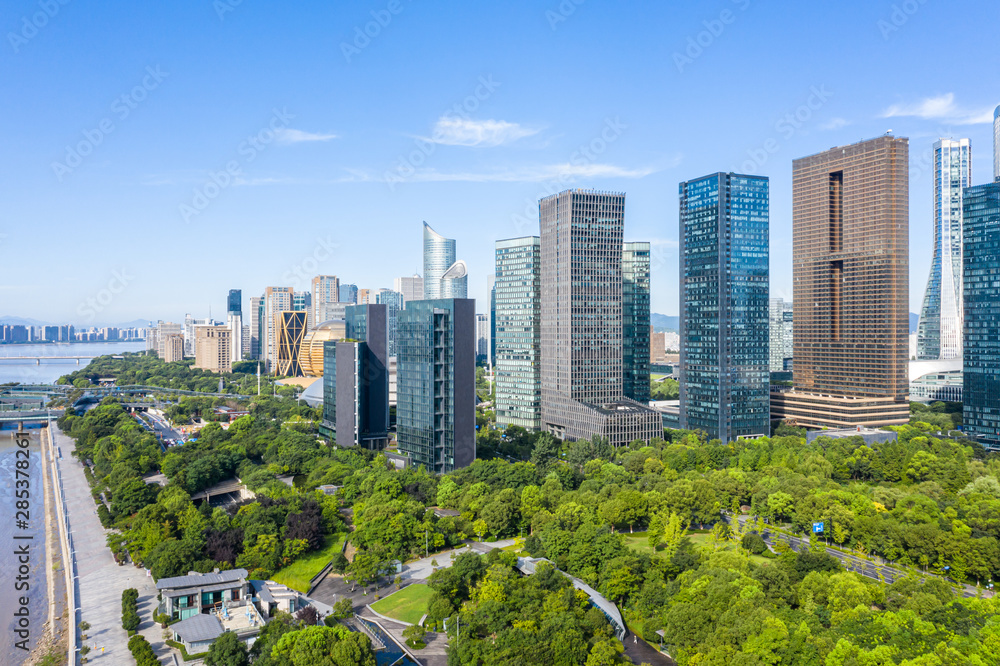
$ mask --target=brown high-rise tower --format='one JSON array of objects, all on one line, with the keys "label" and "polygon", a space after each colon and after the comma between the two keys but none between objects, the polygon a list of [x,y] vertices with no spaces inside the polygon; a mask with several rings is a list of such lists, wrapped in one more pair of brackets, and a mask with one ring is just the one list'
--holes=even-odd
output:
[{"label": "brown high-rise tower", "polygon": [[881,426],[908,422],[908,140],[888,135],[793,161],[794,390],[772,394],[774,416],[808,427]]}]

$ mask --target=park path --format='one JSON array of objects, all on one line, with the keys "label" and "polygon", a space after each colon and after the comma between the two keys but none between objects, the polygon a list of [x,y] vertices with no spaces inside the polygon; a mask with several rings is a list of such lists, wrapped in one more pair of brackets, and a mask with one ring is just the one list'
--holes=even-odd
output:
[{"label": "park path", "polygon": [[174,664],[174,658],[162,639],[162,630],[150,619],[157,602],[155,584],[142,568],[116,564],[106,542],[107,531],[101,526],[81,462],[72,456],[74,441],[52,424],[51,431],[56,452],[56,461],[66,495],[66,511],[72,539],[77,575],[75,581],[79,606],[74,625],[85,619],[91,626],[83,643],[92,648],[87,662],[100,666],[134,666],[134,661],[127,647],[128,636],[121,625],[121,592],[133,586],[139,593],[140,633],[146,637],[163,664]]}]

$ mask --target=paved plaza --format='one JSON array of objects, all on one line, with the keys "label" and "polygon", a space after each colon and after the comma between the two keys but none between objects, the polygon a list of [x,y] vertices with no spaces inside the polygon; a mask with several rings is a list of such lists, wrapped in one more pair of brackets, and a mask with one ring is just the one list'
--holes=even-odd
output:
[{"label": "paved plaza", "polygon": [[74,623],[85,620],[91,625],[84,643],[92,649],[87,661],[98,666],[134,666],[134,661],[127,647],[127,635],[121,624],[121,592],[133,586],[139,593],[140,632],[148,639],[163,664],[173,664],[174,660],[162,637],[162,629],[150,620],[157,600],[155,584],[143,569],[130,565],[118,566],[106,544],[106,531],[100,524],[81,463],[71,455],[74,442],[53,425],[52,432],[57,451],[56,457],[66,497],[66,506],[78,576],[75,581],[80,609]]}]

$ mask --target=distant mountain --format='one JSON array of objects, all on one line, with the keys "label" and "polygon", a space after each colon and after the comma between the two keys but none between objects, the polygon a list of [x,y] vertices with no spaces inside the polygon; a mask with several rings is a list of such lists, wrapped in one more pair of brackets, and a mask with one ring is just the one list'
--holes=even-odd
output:
[{"label": "distant mountain", "polygon": [[[91,322],[84,324],[63,321],[55,325],[64,325],[67,323],[72,323],[78,329],[111,327],[124,328],[145,328],[149,326],[151,320],[145,319],[136,319],[129,322],[111,324],[99,322]],[[13,316],[0,316],[0,325],[17,325],[32,326],[36,327],[40,326],[53,325],[51,322]]]},{"label": "distant mountain", "polygon": [[919,315],[911,312],[909,315],[909,331],[911,334],[917,332],[919,319]]},{"label": "distant mountain", "polygon": [[7,325],[41,326],[48,325],[48,322],[41,321],[32,319],[12,316],[2,316],[0,319],[0,324]]},{"label": "distant mountain", "polygon": [[669,316],[657,313],[651,313],[650,318],[650,322],[656,331],[671,330],[675,331],[679,330],[679,316]]},{"label": "distant mountain", "polygon": [[115,327],[122,328],[148,328],[151,322],[155,327],[155,320],[143,319],[136,319],[131,321],[122,323],[114,324]]}]

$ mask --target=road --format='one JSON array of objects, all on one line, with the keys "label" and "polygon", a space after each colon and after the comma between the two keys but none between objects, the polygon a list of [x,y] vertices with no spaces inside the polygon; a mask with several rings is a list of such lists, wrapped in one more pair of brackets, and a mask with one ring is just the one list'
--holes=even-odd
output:
[{"label": "road", "polygon": [[178,442],[183,438],[182,434],[171,428],[163,417],[147,412],[143,413],[139,413],[138,418],[142,419],[150,431],[152,432],[162,441],[169,439]]}]

